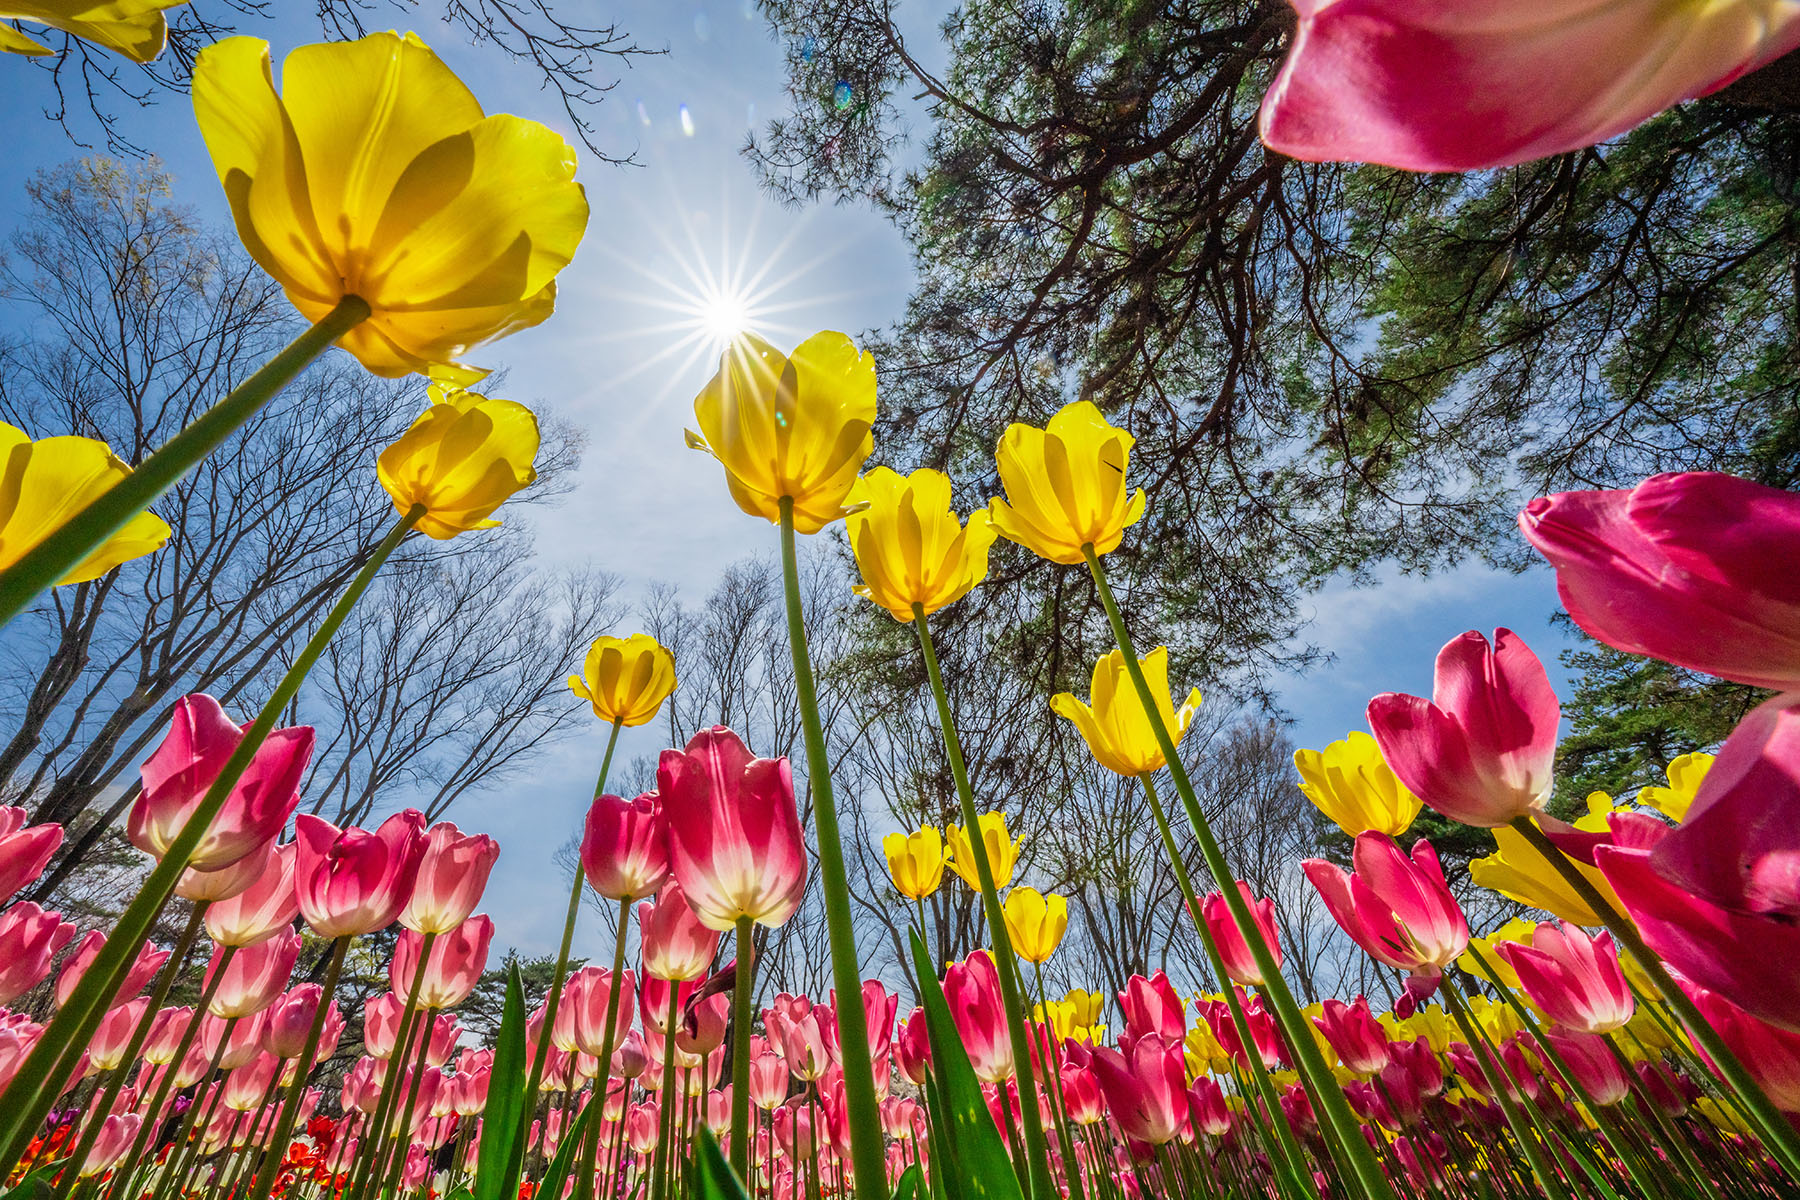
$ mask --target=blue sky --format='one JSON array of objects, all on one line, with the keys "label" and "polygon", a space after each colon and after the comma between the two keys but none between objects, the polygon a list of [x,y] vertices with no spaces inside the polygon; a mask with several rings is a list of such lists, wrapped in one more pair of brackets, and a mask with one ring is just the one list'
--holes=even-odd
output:
[{"label": "blue sky", "polygon": [[[637,61],[596,114],[597,139],[612,153],[635,153],[641,166],[622,168],[586,161],[580,171],[594,212],[583,248],[561,279],[560,309],[552,320],[472,356],[484,365],[507,368],[509,395],[581,423],[590,437],[582,481],[560,510],[533,518],[542,552],[564,562],[590,562],[623,575],[633,590],[666,579],[698,598],[727,562],[774,547],[773,530],[742,516],[727,498],[715,463],[681,445],[692,396],[712,371],[694,340],[696,309],[709,281],[736,280],[765,293],[758,327],[784,343],[825,327],[855,333],[885,325],[901,314],[912,278],[906,244],[881,217],[855,206],[785,210],[765,198],[738,152],[749,129],[783,110],[781,51],[743,0],[676,3],[594,1],[641,44],[669,52]],[[1382,572],[1369,588],[1330,585],[1310,602],[1315,621],[1305,636],[1334,654],[1335,661],[1282,687],[1297,744],[1318,747],[1359,726],[1368,697],[1387,689],[1429,694],[1433,656],[1444,642],[1469,628],[1512,627],[1538,651],[1565,692],[1555,656],[1567,640],[1547,624],[1557,600],[1547,569],[1516,578],[1472,565],[1426,578]],[[466,828],[492,831],[504,845],[486,907],[497,918],[498,939],[534,953],[554,949],[566,892],[542,864],[577,827],[603,741],[599,728],[554,750],[525,780],[459,806],[453,817]],[[53,101],[45,77],[22,59],[0,58],[0,106],[8,115],[8,152],[0,162],[0,230],[17,227],[29,174],[82,153],[54,123],[30,117]],[[185,99],[167,95],[154,107],[127,114],[126,135],[160,155],[175,173],[178,200],[219,221],[227,215]],[[490,111],[513,111],[563,129],[562,107],[525,71],[424,24],[416,27],[470,83]],[[276,50],[317,35],[286,20],[259,28]],[[652,734],[623,738],[620,761],[659,749]],[[923,25],[909,33],[930,62],[931,29]]]}]

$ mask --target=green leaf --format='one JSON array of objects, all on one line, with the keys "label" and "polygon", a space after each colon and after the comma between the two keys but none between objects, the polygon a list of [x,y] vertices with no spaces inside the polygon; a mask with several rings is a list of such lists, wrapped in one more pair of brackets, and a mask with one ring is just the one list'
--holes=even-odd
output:
[{"label": "green leaf", "polygon": [[[934,1130],[941,1130],[941,1139],[955,1148],[933,1175],[944,1175],[947,1195],[972,1200],[1023,1200],[1023,1192],[1011,1159],[997,1129],[952,1018],[925,945],[914,930],[911,936],[913,957],[922,993],[931,1049],[931,1073],[941,1100],[934,1114]],[[1028,1048],[1016,1047],[1015,1053],[1024,1055]]]},{"label": "green leaf", "polygon": [[748,1200],[747,1192],[725,1157],[711,1131],[701,1124],[698,1132],[697,1171],[697,1193],[700,1200]]},{"label": "green leaf", "polygon": [[596,1110],[604,1107],[603,1103],[598,1103],[590,1099],[563,1135],[556,1154],[546,1169],[539,1186],[533,1193],[559,1199],[563,1194],[563,1186],[573,1164],[573,1157],[585,1136],[586,1130]]},{"label": "green leaf", "polygon": [[35,1169],[22,1178],[18,1185],[0,1194],[0,1200],[44,1200],[52,1194],[54,1176],[69,1162],[68,1157],[64,1156]]},{"label": "green leaf", "polygon": [[906,1168],[897,1181],[891,1200],[919,1200],[921,1176],[918,1166],[914,1165]]},{"label": "green leaf", "polygon": [[481,1153],[474,1188],[474,1200],[516,1200],[525,1134],[521,1124],[527,1113],[524,1092],[527,1074],[525,1036],[526,1017],[521,979],[516,962],[509,971],[504,1008],[491,1075],[488,1102],[483,1117]]}]

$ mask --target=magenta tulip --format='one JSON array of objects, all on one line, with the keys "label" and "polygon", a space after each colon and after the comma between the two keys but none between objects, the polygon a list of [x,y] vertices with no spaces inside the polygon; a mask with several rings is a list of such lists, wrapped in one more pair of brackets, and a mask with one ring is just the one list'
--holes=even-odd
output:
[{"label": "magenta tulip", "polygon": [[54,823],[26,826],[27,814],[21,807],[0,807],[0,905],[6,904],[20,890],[40,877],[63,840],[63,826]]},{"label": "magenta tulip", "polygon": [[1655,475],[1631,489],[1564,493],[1533,501],[1518,518],[1523,535],[1555,566],[1562,605],[1583,630],[1611,646],[1755,686],[1781,690],[1800,690],[1800,496],[1721,473]]},{"label": "magenta tulip", "polygon": [[774,1049],[786,1063],[788,1071],[798,1080],[808,1083],[821,1077],[833,1060],[835,1025],[834,1010],[828,1006],[814,1004],[806,996],[794,996],[783,993],[776,996],[771,1006],[764,1014],[764,1024]]},{"label": "magenta tulip", "polygon": [[1434,992],[1443,970],[1465,949],[1470,936],[1466,918],[1447,885],[1434,850],[1424,838],[1416,842],[1409,858],[1392,838],[1376,831],[1358,835],[1352,853],[1354,875],[1347,874],[1335,864],[1319,859],[1304,860],[1301,866],[1339,925],[1371,958],[1410,973],[1407,991],[1397,1009],[1407,1016],[1412,1006]]},{"label": "magenta tulip", "polygon": [[1188,1098],[1189,1121],[1193,1130],[1215,1137],[1221,1137],[1230,1132],[1233,1120],[1232,1114],[1220,1085],[1209,1076],[1202,1075],[1189,1087]]},{"label": "magenta tulip", "polygon": [[[139,995],[168,960],[172,951],[159,949],[154,943],[144,942],[124,977],[108,1002],[110,1006],[122,1005]],[[91,931],[83,937],[60,970],[53,992],[56,1004],[60,1007],[67,1002],[105,943],[107,937],[98,931]]]},{"label": "magenta tulip", "polygon": [[184,869],[178,879],[175,894],[196,903],[224,901],[237,896],[262,879],[270,871],[276,849],[275,843],[271,842],[262,845],[228,866],[209,871],[202,871],[191,868]]},{"label": "magenta tulip", "polygon": [[1529,945],[1505,942],[1496,949],[1517,974],[1523,989],[1537,1007],[1564,1029],[1587,1034],[1603,1034],[1623,1027],[1635,1011],[1635,1003],[1610,935],[1604,932],[1591,938],[1577,926],[1539,925]]},{"label": "magenta tulip", "polygon": [[[262,1046],[265,1051],[282,1059],[296,1059],[303,1053],[306,1040],[317,1015],[317,1007],[322,997],[322,985],[307,982],[293,988],[275,1001],[268,1010]],[[334,1025],[340,1032],[344,1023],[334,1000],[326,1013],[325,1032],[329,1035]],[[326,1036],[321,1038],[321,1048],[327,1042],[336,1043],[336,1036]]]},{"label": "magenta tulip", "polygon": [[1727,738],[1679,827],[1668,833],[1653,850],[1650,861],[1665,878],[1711,903],[1738,912],[1800,918],[1800,694],[1779,695],[1754,709]]},{"label": "magenta tulip", "polygon": [[1185,1037],[1187,1021],[1185,1005],[1176,994],[1165,973],[1159,969],[1149,978],[1134,974],[1128,981],[1126,990],[1117,994],[1128,1032],[1132,1038],[1154,1035],[1173,1041],[1180,1041]]},{"label": "magenta tulip", "polygon": [[1800,1034],[1791,1027],[1779,1027],[1761,1020],[1717,993],[1698,987],[1688,987],[1689,994],[1702,1014],[1775,1105],[1785,1113],[1800,1114]]},{"label": "magenta tulip", "polygon": [[578,1049],[587,1054],[598,1056],[606,1050],[607,1040],[614,1048],[619,1045],[633,1024],[636,987],[635,975],[629,970],[621,974],[612,1038],[607,1039],[606,1014],[613,987],[613,975],[610,970],[595,966],[586,966],[573,973],[566,982],[563,998],[558,1010],[554,1042],[562,1050]]},{"label": "magenta tulip", "polygon": [[373,833],[354,828],[342,830],[310,814],[301,814],[295,821],[296,883],[299,909],[309,926],[322,937],[333,938],[373,932],[392,924],[410,898],[425,848],[424,815],[410,808],[387,818]]},{"label": "magenta tulip", "polygon": [[296,882],[297,848],[294,842],[272,847],[260,872],[245,889],[209,905],[204,918],[208,936],[221,945],[248,946],[273,937],[290,927],[299,910]]},{"label": "magenta tulip", "polygon": [[[196,693],[177,700],[168,734],[140,769],[143,787],[130,812],[127,829],[132,844],[160,859],[173,843],[245,735],[211,696]],[[273,730],[263,742],[186,865],[207,872],[227,867],[278,837],[299,802],[299,788],[314,746],[314,730],[304,726]]]},{"label": "magenta tulip", "polygon": [[1105,1095],[1111,1115],[1128,1138],[1158,1146],[1173,1140],[1188,1123],[1187,1077],[1181,1043],[1151,1034],[1135,1039],[1125,1053],[1105,1046],[1094,1049],[1090,1067]]},{"label": "magenta tulip", "polygon": [[0,913],[0,1006],[7,1005],[48,976],[53,958],[77,934],[76,926],[63,920],[60,913],[43,911],[36,903],[27,901],[16,904]]},{"label": "magenta tulip", "polygon": [[1586,1032],[1562,1031],[1547,1034],[1547,1039],[1574,1078],[1574,1082],[1586,1092],[1593,1102],[1602,1106],[1611,1106],[1621,1102],[1629,1095],[1631,1081],[1622,1062],[1602,1035]]},{"label": "magenta tulip", "polygon": [[599,895],[618,901],[641,899],[660,890],[670,873],[667,819],[657,792],[647,792],[629,801],[614,795],[601,795],[593,801],[586,819],[580,853],[582,868],[590,885]]},{"label": "magenta tulip", "polygon": [[922,1007],[915,1007],[908,1019],[898,1030],[894,1045],[895,1056],[903,1074],[917,1086],[923,1087],[927,1081],[931,1060],[927,1021]]},{"label": "magenta tulip", "polygon": [[1403,783],[1433,809],[1454,820],[1480,827],[1497,827],[1536,810],[1547,799],[1551,785],[1560,707],[1541,662],[1511,630],[1497,629],[1492,643],[1473,630],[1447,643],[1437,656],[1432,700],[1389,692],[1372,699],[1366,716],[1384,760]]},{"label": "magenta tulip", "polygon": [[1690,9],[1646,0],[1550,0],[1529,4],[1458,0],[1421,4],[1407,0],[1292,0],[1300,18],[1287,59],[1262,104],[1263,141],[1279,154],[1310,161],[1372,162],[1421,172],[1468,171],[1545,158],[1610,140],[1680,101],[1707,94],[1800,45],[1800,15],[1787,6],[1735,0]]},{"label": "magenta tulip", "polygon": [[1650,851],[1603,845],[1595,851],[1596,861],[1651,950],[1683,975],[1757,1017],[1800,1033],[1800,926],[1781,916],[1736,913],[1715,905],[1670,882],[1655,869]]},{"label": "magenta tulip", "polygon": [[442,822],[430,828],[412,893],[398,920],[404,928],[421,933],[448,933],[464,923],[479,903],[500,850],[498,842],[486,835],[465,835],[452,823]]},{"label": "magenta tulip", "polygon": [[978,1078],[987,1083],[1001,1084],[1015,1074],[1015,1053],[1007,1022],[997,969],[987,951],[977,949],[962,961],[949,966],[943,981],[943,989],[950,1013]]},{"label": "magenta tulip", "polygon": [[641,903],[638,908],[642,968],[645,974],[663,980],[684,981],[695,980],[705,975],[717,951],[719,934],[699,918],[690,906],[681,885],[673,878],[663,886],[654,903]]},{"label": "magenta tulip", "polygon": [[[472,992],[485,968],[494,931],[493,921],[485,914],[469,918],[451,930],[435,937],[418,983],[418,1005],[443,1010],[458,1005]],[[421,971],[420,956],[424,935],[408,928],[400,933],[390,964],[389,977],[394,993],[409,996]]]},{"label": "magenta tulip", "polygon": [[[1201,913],[1217,947],[1226,972],[1232,981],[1245,985],[1260,985],[1265,982],[1254,955],[1238,928],[1220,892],[1212,892],[1200,901]],[[1278,967],[1282,960],[1273,902],[1268,899],[1256,899],[1249,885],[1240,879],[1236,885],[1252,914],[1260,934]]]},{"label": "magenta tulip", "polygon": [[1330,1044],[1345,1067],[1358,1075],[1366,1076],[1380,1073],[1390,1061],[1388,1041],[1385,1032],[1375,1019],[1366,996],[1358,996],[1352,1005],[1330,997],[1323,1002],[1320,1016],[1313,1021]]},{"label": "magenta tulip", "polygon": [[784,924],[797,908],[804,890],[807,854],[797,812],[791,770],[786,759],[757,759],[731,729],[716,725],[695,735],[684,751],[664,750],[658,763],[658,789],[668,821],[671,870],[700,920],[713,930],[730,931],[741,916],[773,928]]}]

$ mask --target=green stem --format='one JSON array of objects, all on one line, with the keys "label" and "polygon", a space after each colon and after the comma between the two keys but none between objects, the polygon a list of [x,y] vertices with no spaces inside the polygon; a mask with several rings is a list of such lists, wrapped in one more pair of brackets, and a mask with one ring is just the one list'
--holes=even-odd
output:
[{"label": "green stem", "polygon": [[1533,1127],[1521,1114],[1513,1094],[1514,1084],[1495,1048],[1490,1047],[1485,1034],[1477,1029],[1463,1002],[1459,988],[1447,974],[1442,980],[1442,993],[1455,1021],[1464,1034],[1511,1132],[1539,1183],[1554,1200],[1567,1200],[1567,1193],[1558,1174],[1544,1157]]},{"label": "green stem", "polygon": [[675,1094],[676,1052],[675,1035],[679,1002],[679,981],[669,980],[668,985],[670,991],[663,1045],[664,1050],[660,1092],[661,1108],[659,1113],[661,1129],[658,1142],[651,1192],[652,1200],[664,1200],[671,1172],[680,1100]]},{"label": "green stem", "polygon": [[341,937],[334,940],[312,1026],[296,1064],[294,1078],[283,1101],[281,1115],[264,1152],[262,1163],[248,1194],[254,1200],[267,1200],[284,1161],[318,1048],[329,1007],[339,979],[350,938]]},{"label": "green stem", "polygon": [[0,574],[0,626],[12,619],[42,592],[56,584],[95,549],[165,493],[178,480],[215,449],[299,374],[313,359],[369,315],[369,305],[353,295],[340,301],[330,312],[220,401],[166,442],[129,473]]},{"label": "green stem", "polygon": [[[346,1200],[356,1200],[366,1194],[370,1182],[381,1178],[380,1163],[386,1148],[392,1123],[398,1104],[397,1087],[383,1086],[374,1118],[368,1127],[373,1136],[367,1136],[359,1150],[357,1167],[350,1186],[345,1193]],[[426,974],[429,956],[438,934],[431,932],[423,935],[416,969],[404,1003],[389,1060],[392,1065],[403,1065],[414,1033],[420,1030],[418,1001]],[[428,1046],[431,1032],[428,1016],[422,1027],[422,1045]]]},{"label": "green stem", "polygon": [[1528,816],[1514,819],[1511,826],[1551,865],[1601,919],[1621,949],[1633,958],[1655,985],[1671,1009],[1710,1058],[1715,1070],[1740,1097],[1769,1147],[1791,1177],[1800,1178],[1800,1134],[1771,1101],[1717,1031],[1670,976],[1660,960],[1643,941],[1635,926],[1623,916]]},{"label": "green stem", "polygon": [[980,825],[954,720],[922,605],[914,603],[912,616],[935,702],[969,845],[973,852],[989,933],[993,943],[1017,1077],[1024,1145],[1033,1196],[1056,1196],[1048,1165],[1048,1144],[1042,1125],[1022,1001],[1014,961],[1014,955]]},{"label": "green stem", "polygon": [[[615,1048],[616,1023],[622,991],[626,940],[630,911],[630,898],[626,897],[619,900],[612,968],[599,1066],[590,1103],[602,1105],[588,1121],[574,1193],[577,1197],[593,1196],[599,1143],[610,1078],[611,1059]],[[604,788],[605,774],[604,767],[599,787]]]},{"label": "green stem", "polygon": [[1160,708],[1169,698],[1153,696],[1098,557],[1091,544],[1083,547],[1087,562],[1129,675],[1138,694],[1196,836],[1207,868],[1219,884],[1222,896],[1265,981],[1265,994],[1294,1054],[1297,1067],[1321,1119],[1321,1131],[1329,1129],[1340,1144],[1364,1193],[1379,1200],[1391,1200],[1394,1194],[1376,1158],[1360,1132],[1360,1124],[1328,1068],[1259,929],[1205,817],[1170,730],[1162,719]]},{"label": "green stem", "polygon": [[780,499],[780,529],[787,624],[808,764],[808,781],[813,795],[822,891],[827,918],[834,984],[839,996],[845,998],[836,1015],[841,1050],[855,1189],[858,1200],[887,1200],[885,1150],[875,1092],[866,1023],[856,997],[860,995],[861,981],[844,855],[830,775],[830,763],[820,719],[800,599],[792,497]]},{"label": "green stem", "polygon": [[423,1073],[427,1066],[433,1022],[435,1018],[434,1010],[428,1007],[424,1010],[420,1024],[419,1048],[407,1085],[406,1096],[397,1111],[400,1123],[389,1139],[394,1145],[382,1148],[388,1155],[385,1175],[377,1178],[380,1185],[377,1194],[397,1195],[399,1182],[404,1170],[411,1143],[412,1130],[408,1127],[421,1085]]},{"label": "green stem", "polygon": [[747,916],[740,916],[736,923],[736,976],[734,982],[733,1017],[733,1083],[730,1142],[730,1162],[740,1179],[749,1180],[749,1057],[751,1026],[753,920]]},{"label": "green stem", "polygon": [[190,817],[117,922],[102,949],[67,1002],[45,1030],[8,1088],[9,1097],[38,1096],[34,1104],[9,1103],[0,1119],[0,1162],[16,1162],[36,1125],[56,1098],[39,1094],[66,1048],[86,1041],[124,977],[141,944],[176,887],[188,861],[301,684],[390,554],[426,510],[417,504],[396,523],[346,589],[277,686]]}]

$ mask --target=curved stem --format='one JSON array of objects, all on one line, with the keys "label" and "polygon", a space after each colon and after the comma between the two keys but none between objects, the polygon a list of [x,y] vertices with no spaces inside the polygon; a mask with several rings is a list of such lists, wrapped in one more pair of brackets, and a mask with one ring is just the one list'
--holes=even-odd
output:
[{"label": "curved stem", "polygon": [[1098,556],[1091,544],[1084,547],[1085,558],[1126,667],[1188,816],[1207,867],[1219,885],[1225,903],[1265,982],[1265,995],[1297,1061],[1296,1066],[1321,1119],[1321,1132],[1328,1130],[1341,1149],[1362,1189],[1368,1196],[1392,1200],[1394,1192],[1360,1130],[1360,1124],[1332,1076],[1255,921],[1205,817],[1170,730],[1160,714],[1169,697],[1155,697],[1147,681]]},{"label": "curved stem", "polygon": [[1771,1101],[1717,1031],[1670,976],[1659,958],[1646,946],[1636,928],[1598,890],[1528,816],[1513,820],[1512,827],[1549,863],[1601,919],[1620,947],[1633,958],[1655,985],[1670,1008],[1711,1060],[1713,1067],[1742,1100],[1769,1149],[1792,1177],[1800,1178],[1800,1134]]},{"label": "curved stem", "polygon": [[[860,995],[861,981],[844,855],[830,774],[830,764],[819,713],[800,599],[792,497],[780,499],[780,529],[787,628],[808,763],[808,783],[813,795],[819,869],[830,944],[834,985],[840,997],[849,999]],[[875,1092],[866,1025],[858,1003],[840,1003],[836,1017],[841,1050],[853,1172],[858,1200],[888,1200],[885,1149]]]},{"label": "curved stem", "polygon": [[268,1200],[275,1180],[286,1157],[287,1145],[290,1141],[321,1039],[326,1017],[339,979],[350,938],[340,936],[334,942],[322,984],[322,990],[312,1025],[295,1068],[294,1078],[283,1101],[281,1116],[264,1152],[263,1161],[248,1194],[251,1200]]},{"label": "curved stem", "polygon": [[275,396],[313,360],[340,337],[369,316],[369,306],[358,297],[346,298],[249,378],[151,454],[128,475],[99,496],[0,575],[0,625],[8,622],[43,591],[60,581],[90,553],[151,504]]},{"label": "curved stem", "polygon": [[912,621],[921,648],[969,844],[973,852],[990,937],[992,942],[1014,1058],[1031,1194],[1038,1196],[1056,1196],[1048,1165],[1048,1145],[1037,1100],[1037,1090],[1013,950],[987,852],[952,713],[922,605],[914,603]]}]

